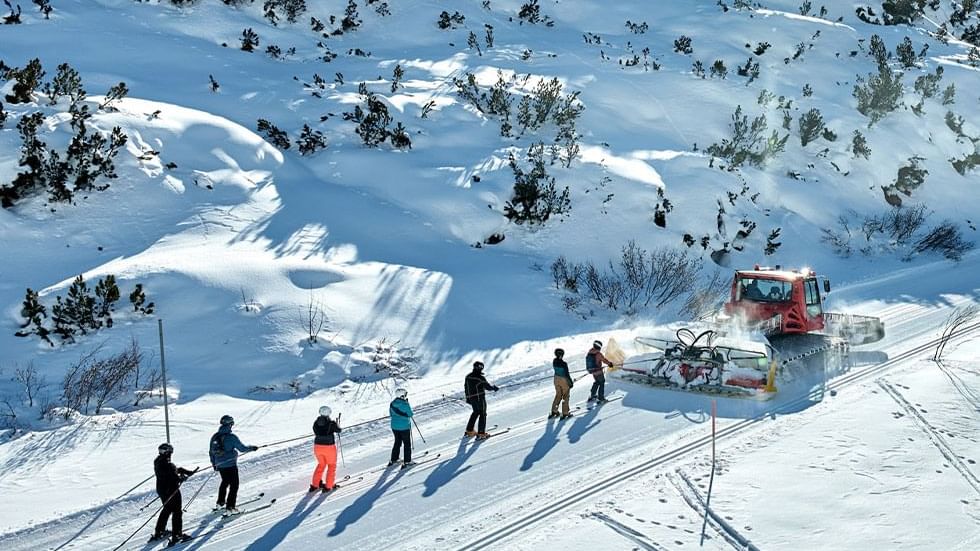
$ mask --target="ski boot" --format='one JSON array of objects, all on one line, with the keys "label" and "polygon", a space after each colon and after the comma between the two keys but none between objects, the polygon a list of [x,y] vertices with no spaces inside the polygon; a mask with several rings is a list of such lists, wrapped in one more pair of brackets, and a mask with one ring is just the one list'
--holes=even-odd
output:
[{"label": "ski boot", "polygon": [[573,415],[570,411],[569,413],[561,415],[560,418],[560,420],[565,420],[574,416]]},{"label": "ski boot", "polygon": [[404,469],[409,468],[416,465],[417,463],[413,461],[407,461],[402,464],[401,469]]},{"label": "ski boot", "polygon": [[397,460],[393,460],[388,462],[387,467],[391,467],[397,464],[398,462]]},{"label": "ski boot", "polygon": [[217,512],[222,510],[225,509],[225,505],[226,504],[218,502],[220,503],[216,503],[214,507],[212,508],[212,512]]},{"label": "ski boot", "polygon": [[489,433],[483,432],[477,433],[476,440],[485,440],[489,438],[490,437]]},{"label": "ski boot", "polygon": [[478,436],[478,434],[476,431],[468,430],[464,432],[464,437],[469,437]]},{"label": "ski boot", "polygon": [[150,537],[149,541],[152,542],[163,540],[171,535],[171,531],[167,530],[163,530],[165,531],[155,533]]},{"label": "ski boot", "polygon": [[558,418],[559,417],[559,413],[557,412],[552,412],[548,415],[548,419]]},{"label": "ski boot", "polygon": [[309,486],[309,491],[310,493],[315,492],[320,489],[316,486],[312,485]]},{"label": "ski boot", "polygon": [[222,516],[225,518],[231,517],[242,513],[241,512],[238,508],[228,508],[223,512]]}]

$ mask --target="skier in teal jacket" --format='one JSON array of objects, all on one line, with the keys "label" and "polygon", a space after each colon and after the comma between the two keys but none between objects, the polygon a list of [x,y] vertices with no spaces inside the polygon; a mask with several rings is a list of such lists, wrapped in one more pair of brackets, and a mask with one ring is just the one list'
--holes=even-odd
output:
[{"label": "skier in teal jacket", "polygon": [[411,435],[411,428],[413,413],[412,409],[407,399],[407,390],[398,387],[395,392],[395,398],[390,404],[389,411],[391,428],[394,435],[394,444],[388,466],[392,466],[398,462],[401,448],[404,447],[404,461],[401,468],[405,468],[415,464],[411,459],[412,448]]}]

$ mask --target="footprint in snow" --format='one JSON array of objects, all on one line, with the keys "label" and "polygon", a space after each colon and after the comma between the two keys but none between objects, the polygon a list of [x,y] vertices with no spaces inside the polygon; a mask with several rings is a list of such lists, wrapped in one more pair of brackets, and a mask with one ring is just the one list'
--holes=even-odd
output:
[{"label": "footprint in snow", "polygon": [[668,525],[670,524],[666,525],[669,528],[675,530],[677,529],[677,527],[673,525]]},{"label": "footprint in snow", "polygon": [[663,503],[667,503],[667,500],[664,498],[659,498],[659,502]]},{"label": "footprint in snow", "polygon": [[723,517],[727,520],[732,521],[733,519],[733,517],[725,515],[727,516]]},{"label": "footprint in snow", "polygon": [[967,459],[966,461],[970,464],[976,464],[976,461],[972,459]]},{"label": "footprint in snow", "polygon": [[683,546],[684,545],[683,542],[679,541],[680,540],[675,540],[674,543],[679,546]]},{"label": "footprint in snow", "polygon": [[969,501],[965,499],[960,499],[961,503],[965,504],[969,504]]},{"label": "footprint in snow", "polygon": [[745,526],[744,529],[748,531],[752,531],[754,529],[750,526]]}]

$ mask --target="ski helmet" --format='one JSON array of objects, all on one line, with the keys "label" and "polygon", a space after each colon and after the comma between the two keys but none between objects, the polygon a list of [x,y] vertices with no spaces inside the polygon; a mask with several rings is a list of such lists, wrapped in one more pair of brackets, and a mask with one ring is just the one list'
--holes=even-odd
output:
[{"label": "ski helmet", "polygon": [[174,450],[173,446],[169,443],[164,442],[158,448],[158,453],[161,455],[172,454]]},{"label": "ski helmet", "polygon": [[600,349],[601,349],[602,345],[602,342],[598,340],[595,340],[593,343],[593,348]]},{"label": "ski helmet", "polygon": [[326,417],[330,417],[330,416],[332,412],[331,408],[327,406],[321,406],[319,409],[319,415],[322,416]]},{"label": "ski helmet", "polygon": [[473,364],[474,371],[480,371],[484,369],[484,363],[480,361],[475,361]]},{"label": "ski helmet", "polygon": [[397,388],[394,393],[395,397],[398,398],[403,399],[407,398],[408,391],[406,389],[402,388]]},{"label": "ski helmet", "polygon": [[235,422],[233,417],[229,415],[223,415],[220,420],[220,424],[223,426],[230,426],[234,425]]},{"label": "ski helmet", "polygon": [[564,354],[564,350],[561,348],[556,348],[554,352],[555,356],[559,358],[562,358]]}]

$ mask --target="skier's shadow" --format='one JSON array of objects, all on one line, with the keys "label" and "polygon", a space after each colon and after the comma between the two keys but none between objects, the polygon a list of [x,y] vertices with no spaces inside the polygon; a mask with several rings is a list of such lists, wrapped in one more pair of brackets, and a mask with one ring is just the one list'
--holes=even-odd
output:
[{"label": "skier's shadow", "polygon": [[311,493],[309,493],[298,502],[292,513],[275,524],[264,534],[248,546],[245,550],[252,551],[259,551],[273,549],[284,540],[285,536],[300,525],[305,518],[318,507],[321,502],[326,498],[326,494],[317,492],[317,496],[311,500]]},{"label": "skier's shadow", "polygon": [[568,432],[568,438],[570,443],[575,443],[579,441],[584,434],[596,426],[602,420],[596,419],[599,409],[603,406],[595,405],[583,415],[576,417],[574,423]]},{"label": "skier's shadow", "polygon": [[428,497],[436,493],[437,490],[470,468],[470,466],[460,468],[479,446],[479,442],[475,442],[467,448],[468,440],[462,440],[459,445],[456,455],[452,458],[439,464],[430,474],[426,479],[424,483],[425,489],[422,495],[424,497]]},{"label": "skier's shadow", "polygon": [[358,521],[372,509],[375,502],[394,484],[399,480],[403,472],[400,468],[389,478],[392,472],[390,469],[383,472],[374,485],[363,493],[337,516],[334,527],[329,531],[328,536],[335,536],[340,534],[350,525]]},{"label": "skier's shadow", "polygon": [[543,458],[559,441],[558,435],[560,428],[559,423],[553,420],[549,420],[541,436],[524,459],[520,470],[525,471],[530,470],[536,462]]}]

